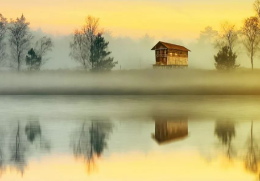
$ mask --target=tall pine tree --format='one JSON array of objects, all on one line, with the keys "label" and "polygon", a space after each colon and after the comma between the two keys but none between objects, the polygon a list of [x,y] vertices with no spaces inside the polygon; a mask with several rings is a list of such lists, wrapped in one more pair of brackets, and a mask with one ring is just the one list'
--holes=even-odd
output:
[{"label": "tall pine tree", "polygon": [[112,57],[110,57],[108,56],[112,53],[106,50],[109,44],[109,42],[106,42],[104,38],[100,32],[95,38],[91,45],[90,50],[90,61],[92,62],[93,66],[92,70],[96,71],[105,70],[111,70],[117,64]]}]

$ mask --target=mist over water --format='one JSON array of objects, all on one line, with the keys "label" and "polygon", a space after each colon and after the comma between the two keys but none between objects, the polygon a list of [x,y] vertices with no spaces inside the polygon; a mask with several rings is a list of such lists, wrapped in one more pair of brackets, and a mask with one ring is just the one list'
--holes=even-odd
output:
[{"label": "mist over water", "polygon": [[23,72],[17,73],[11,72],[1,73],[0,77],[0,94],[9,95],[35,95],[98,95],[256,95],[260,94],[260,86],[258,78],[259,76],[259,71],[237,71],[233,72],[219,71],[209,71],[182,69],[181,70],[175,69],[164,70],[120,71],[97,73],[86,72],[60,71],[54,72],[50,71],[38,72]]}]

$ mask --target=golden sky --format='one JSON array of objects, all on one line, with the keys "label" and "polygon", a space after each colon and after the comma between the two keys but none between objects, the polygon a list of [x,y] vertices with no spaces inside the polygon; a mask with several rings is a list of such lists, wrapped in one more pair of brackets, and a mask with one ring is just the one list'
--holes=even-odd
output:
[{"label": "golden sky", "polygon": [[0,13],[9,18],[15,18],[23,13],[31,24],[31,28],[36,29],[40,28],[45,32],[55,34],[71,34],[75,29],[83,24],[87,15],[92,15],[101,19],[101,26],[106,30],[111,31],[113,36],[121,36],[140,37],[147,33],[155,37],[164,37],[184,39],[191,39],[196,38],[201,30],[208,26],[218,29],[221,22],[228,21],[236,24],[240,28],[243,19],[254,14],[252,5],[255,0],[166,0],[80,0],[46,0],[42,1],[38,0],[0,0]]}]

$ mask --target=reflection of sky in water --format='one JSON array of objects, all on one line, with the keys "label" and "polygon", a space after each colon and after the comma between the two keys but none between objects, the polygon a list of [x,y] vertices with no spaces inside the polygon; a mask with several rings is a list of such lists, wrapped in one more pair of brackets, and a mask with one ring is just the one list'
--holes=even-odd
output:
[{"label": "reflection of sky in water", "polygon": [[[151,137],[155,132],[156,121],[159,116],[162,122],[167,118],[167,123],[178,121],[179,117],[166,116],[157,114],[156,118],[150,115],[142,116],[129,116],[131,112],[124,117],[112,116],[108,118],[103,117],[99,118],[88,117],[84,119],[80,116],[70,117],[66,119],[60,119],[58,114],[54,120],[51,116],[36,116],[34,111],[33,117],[29,112],[23,112],[21,118],[16,114],[0,117],[0,140],[1,160],[0,164],[1,170],[1,180],[117,180],[186,180],[190,181],[199,180],[257,180],[259,171],[258,164],[259,156],[258,143],[260,139],[260,122],[256,119],[242,119],[224,118],[220,115],[209,117],[188,116],[188,138],[174,141],[160,145]],[[17,152],[24,156],[11,159]],[[17,148],[17,136],[19,131],[20,143]]]}]

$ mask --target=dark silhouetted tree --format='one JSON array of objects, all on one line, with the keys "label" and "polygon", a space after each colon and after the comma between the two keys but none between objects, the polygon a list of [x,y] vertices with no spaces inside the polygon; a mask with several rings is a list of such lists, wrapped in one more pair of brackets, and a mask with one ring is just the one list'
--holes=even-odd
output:
[{"label": "dark silhouetted tree", "polygon": [[21,17],[16,19],[17,20],[11,20],[10,25],[8,28],[9,32],[9,38],[11,53],[11,61],[12,59],[11,65],[16,67],[19,72],[20,70],[22,65],[25,60],[25,57],[26,53],[29,49],[30,45],[30,41],[31,41],[33,37],[29,29],[29,25],[30,23],[26,21],[25,17],[22,15]]},{"label": "dark silhouetted tree", "polygon": [[108,51],[107,50],[109,43],[108,41],[107,43],[102,35],[103,34],[98,34],[95,39],[91,45],[90,54],[90,61],[91,61],[93,66],[92,70],[111,70],[117,63],[118,62],[114,62],[113,58],[109,57],[108,56],[112,53]]},{"label": "dark silhouetted tree", "polygon": [[42,62],[42,58],[35,53],[34,49],[30,49],[32,50],[28,51],[28,55],[26,55],[26,64],[28,68],[28,70],[40,70],[41,62]]},{"label": "dark silhouetted tree", "polygon": [[221,70],[227,70],[234,69],[240,66],[236,64],[236,60],[237,56],[236,53],[233,53],[228,46],[223,46],[225,47],[222,47],[216,56],[214,56],[215,61],[215,65],[216,69]]},{"label": "dark silhouetted tree", "polygon": [[254,58],[257,53],[259,50],[260,36],[259,19],[258,17],[249,17],[251,18],[247,18],[244,22],[244,24],[242,28],[242,32],[244,36],[243,42],[245,46],[249,57],[250,57],[252,70],[253,70],[254,66]]},{"label": "dark silhouetted tree", "polygon": [[1,65],[7,56],[6,51],[6,45],[5,41],[4,41],[6,37],[7,25],[7,20],[0,12],[0,65]]}]

